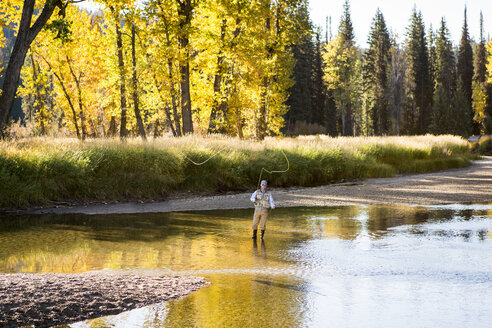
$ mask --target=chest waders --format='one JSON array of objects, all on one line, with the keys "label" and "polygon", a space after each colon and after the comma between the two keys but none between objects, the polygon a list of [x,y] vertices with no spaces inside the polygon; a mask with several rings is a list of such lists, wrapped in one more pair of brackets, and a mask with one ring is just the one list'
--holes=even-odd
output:
[{"label": "chest waders", "polygon": [[261,240],[265,239],[264,238],[266,221],[268,214],[267,210],[270,208],[270,199],[271,195],[268,191],[262,192],[260,188],[257,192],[255,204],[255,211],[253,223],[253,234],[252,239],[257,240],[257,232],[258,224],[260,224],[261,234]]}]

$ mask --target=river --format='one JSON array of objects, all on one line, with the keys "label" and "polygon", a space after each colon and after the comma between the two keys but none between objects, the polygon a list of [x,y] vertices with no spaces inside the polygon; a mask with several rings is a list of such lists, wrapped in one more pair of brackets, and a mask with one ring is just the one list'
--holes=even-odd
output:
[{"label": "river", "polygon": [[0,272],[78,272],[121,269],[130,271],[153,270],[164,274],[204,276],[212,284],[184,298],[150,306],[119,314],[73,324],[69,327],[479,327],[490,327],[492,320],[492,204],[457,204],[436,206],[355,206],[320,208],[279,208],[271,212],[264,242],[249,239],[252,210],[209,211],[130,215],[75,215],[7,216],[0,219]]}]

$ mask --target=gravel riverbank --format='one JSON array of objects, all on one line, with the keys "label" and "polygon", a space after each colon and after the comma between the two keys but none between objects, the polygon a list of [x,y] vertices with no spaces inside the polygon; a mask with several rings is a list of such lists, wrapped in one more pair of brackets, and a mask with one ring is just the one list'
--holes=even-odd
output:
[{"label": "gravel riverbank", "polygon": [[127,273],[123,271],[95,271],[78,274],[56,274],[52,273],[40,274],[23,273],[7,274],[0,274],[0,320],[0,327],[16,327],[30,325],[37,327],[45,327],[75,322],[92,318],[114,314],[177,298],[182,297],[208,284],[203,278],[184,276],[175,277],[163,276],[156,273]]}]

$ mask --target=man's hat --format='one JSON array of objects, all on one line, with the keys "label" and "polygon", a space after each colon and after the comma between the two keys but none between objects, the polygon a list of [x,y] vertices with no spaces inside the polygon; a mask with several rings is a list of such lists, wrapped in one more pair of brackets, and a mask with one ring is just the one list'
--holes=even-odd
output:
[{"label": "man's hat", "polygon": [[266,180],[262,180],[261,183],[261,185],[265,185],[266,186],[267,185],[267,181]]}]

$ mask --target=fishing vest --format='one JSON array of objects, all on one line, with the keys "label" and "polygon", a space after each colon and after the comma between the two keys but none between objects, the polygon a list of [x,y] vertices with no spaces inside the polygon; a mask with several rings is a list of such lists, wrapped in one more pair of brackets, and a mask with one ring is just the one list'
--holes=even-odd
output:
[{"label": "fishing vest", "polygon": [[270,198],[270,194],[267,190],[264,194],[260,191],[262,190],[260,188],[257,192],[256,198],[255,207],[259,208],[263,208],[266,209],[270,208],[270,204],[269,200]]}]

